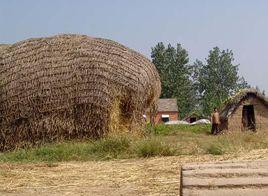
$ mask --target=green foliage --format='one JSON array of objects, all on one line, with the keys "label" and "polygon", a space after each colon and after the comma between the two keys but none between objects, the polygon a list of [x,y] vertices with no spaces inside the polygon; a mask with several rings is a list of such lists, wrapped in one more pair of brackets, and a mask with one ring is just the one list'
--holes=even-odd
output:
[{"label": "green foliage", "polygon": [[171,46],[169,43],[167,47],[161,42],[152,48],[152,54],[151,52],[152,61],[156,66],[160,75],[162,84],[162,91],[161,98],[176,98],[178,103],[180,116],[183,117],[193,111],[201,112],[205,116],[209,115],[214,107],[219,107],[223,101],[240,89],[247,88],[249,86],[243,77],[238,77],[238,65],[234,64],[233,52],[230,50],[221,50],[217,47],[213,48],[209,53],[206,63],[198,60],[197,59],[193,66],[189,65],[189,56],[187,51],[179,44],[177,44],[176,48]]},{"label": "green foliage", "polygon": [[170,156],[175,155],[175,150],[172,149],[169,145],[165,144],[158,139],[147,139],[140,141],[137,145],[136,150],[138,157],[145,157],[162,156]]},{"label": "green foliage", "polygon": [[205,64],[200,61],[196,61],[194,66],[195,68],[195,78],[197,81],[200,98],[200,104],[205,115],[209,115],[214,107],[219,107],[223,101],[236,92],[242,88],[248,87],[248,85],[244,79],[238,76],[238,65],[234,64],[233,52],[230,50],[220,50],[217,46],[210,51],[206,64]]},{"label": "green foliage", "polygon": [[179,132],[187,132],[187,131],[192,133],[197,134],[209,133],[211,128],[211,126],[209,125],[175,125],[171,125],[159,124],[154,127],[154,133],[158,135],[174,135],[178,133]]},{"label": "green foliage", "polygon": [[160,75],[161,79],[162,87],[162,91],[161,98],[176,98],[178,103],[179,108],[180,116],[183,117],[192,110],[195,105],[196,99],[194,86],[191,78],[192,68],[189,64],[189,59],[188,52],[179,44],[177,44],[176,48],[171,46],[169,43],[167,47],[161,42],[156,45],[156,46],[152,48],[152,54],[151,52],[152,61],[156,66]]}]

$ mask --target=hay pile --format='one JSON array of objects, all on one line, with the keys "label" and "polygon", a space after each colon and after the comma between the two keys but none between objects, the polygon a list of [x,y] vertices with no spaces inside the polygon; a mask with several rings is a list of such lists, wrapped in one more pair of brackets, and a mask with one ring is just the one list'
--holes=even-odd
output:
[{"label": "hay pile", "polygon": [[142,116],[147,108],[153,106],[158,99],[161,89],[160,79],[155,66],[147,59],[136,52],[113,41],[81,35],[59,35],[46,38],[31,39],[11,45],[0,51],[0,119],[1,123],[0,146],[1,151],[22,147],[36,145],[47,142],[58,141],[63,139],[100,137],[109,132],[114,122],[125,125],[129,130],[141,124]]},{"label": "hay pile", "polygon": [[4,44],[0,44],[0,52],[9,46],[10,45]]}]

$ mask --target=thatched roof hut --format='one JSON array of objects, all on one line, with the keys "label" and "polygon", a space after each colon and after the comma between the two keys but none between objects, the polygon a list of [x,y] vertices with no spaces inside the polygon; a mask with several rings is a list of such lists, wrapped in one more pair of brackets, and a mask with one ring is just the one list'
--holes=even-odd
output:
[{"label": "thatched roof hut", "polygon": [[11,149],[20,146],[26,146],[63,139],[77,138],[100,137],[114,127],[114,123],[123,124],[128,128],[132,128],[142,122],[142,115],[146,109],[155,103],[160,95],[161,87],[159,76],[155,67],[148,59],[136,52],[120,44],[110,40],[90,37],[83,35],[73,35],[67,34],[44,38],[31,39],[13,44],[0,51],[0,79],[1,83],[0,112],[1,127],[0,142],[0,150]]},{"label": "thatched roof hut", "polygon": [[225,103],[223,108],[220,113],[222,123],[221,128],[223,130],[235,131],[244,130],[254,130],[252,131],[260,130],[264,130],[268,132],[268,101],[266,97],[261,93],[255,89],[249,88],[251,89],[246,89],[242,90],[232,97],[229,98]]},{"label": "thatched roof hut", "polygon": [[203,117],[199,112],[193,111],[194,112],[190,112],[184,119],[186,121],[190,123],[192,123],[199,120],[203,118]]}]

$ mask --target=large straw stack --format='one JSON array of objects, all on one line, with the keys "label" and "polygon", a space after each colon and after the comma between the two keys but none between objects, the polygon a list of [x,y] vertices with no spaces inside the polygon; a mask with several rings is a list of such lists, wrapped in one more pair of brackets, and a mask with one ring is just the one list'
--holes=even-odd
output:
[{"label": "large straw stack", "polygon": [[0,44],[0,52],[9,46],[10,45],[4,44]]},{"label": "large straw stack", "polygon": [[[142,55],[113,41],[109,40],[79,35],[59,35],[46,38],[31,39],[14,44],[0,51],[0,80],[1,84],[0,111],[1,128],[0,139],[0,147],[1,151],[64,139],[98,137],[110,131],[115,121],[125,125],[130,129],[141,124],[143,114],[147,108],[153,105],[158,98],[161,90],[159,76],[154,65]],[[114,113],[118,114],[115,120]]]}]

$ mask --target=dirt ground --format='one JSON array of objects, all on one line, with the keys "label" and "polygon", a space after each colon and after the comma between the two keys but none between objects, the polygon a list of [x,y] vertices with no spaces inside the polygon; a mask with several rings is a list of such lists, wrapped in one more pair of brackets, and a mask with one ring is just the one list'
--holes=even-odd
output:
[{"label": "dirt ground", "polygon": [[41,164],[0,164],[0,195],[37,195],[41,196],[46,195],[107,195],[111,196],[116,195],[179,195],[180,183],[180,168],[182,164],[189,162],[200,162],[226,160],[249,160],[268,159],[268,149],[263,150],[257,150],[229,155],[219,156],[206,155],[202,156],[184,156],[162,157],[143,159],[133,159],[125,160],[103,161],[75,162],[56,163],[50,164],[43,163]]}]

